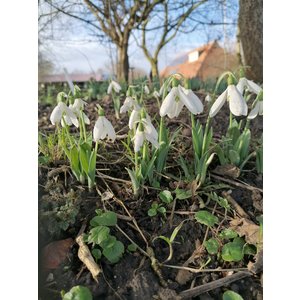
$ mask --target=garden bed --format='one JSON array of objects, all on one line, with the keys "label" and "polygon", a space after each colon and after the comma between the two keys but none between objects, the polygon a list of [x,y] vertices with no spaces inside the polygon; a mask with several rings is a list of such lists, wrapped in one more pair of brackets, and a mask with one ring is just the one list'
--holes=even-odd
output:
[{"label": "garden bed", "polygon": [[[116,120],[110,99],[106,97],[101,104],[113,125],[118,136],[114,143],[107,142],[98,149],[96,180],[96,188],[90,190],[75,179],[66,160],[61,159],[47,163],[41,163],[39,167],[39,269],[39,300],[61,299],[60,290],[68,291],[73,286],[80,285],[88,287],[92,292],[94,299],[192,299],[221,299],[226,290],[236,291],[245,299],[262,299],[262,271],[259,255],[245,255],[240,261],[232,262],[222,260],[219,253],[209,255],[202,242],[216,236],[224,230],[236,226],[237,230],[247,243],[253,238],[251,229],[260,227],[257,217],[262,216],[262,175],[257,174],[255,167],[255,160],[249,160],[240,176],[236,178],[229,172],[216,169],[218,165],[216,156],[210,166],[206,184],[193,192],[191,196],[164,206],[167,213],[149,217],[148,212],[154,202],[160,203],[159,193],[163,190],[175,191],[177,189],[193,191],[193,183],[182,179],[182,172],[177,162],[178,156],[184,154],[186,158],[192,157],[192,147],[190,118],[185,107],[178,118],[166,120],[172,132],[182,126],[179,136],[182,142],[174,145],[167,160],[167,172],[161,177],[160,188],[154,188],[146,185],[141,196],[136,199],[133,194],[130,179],[125,168],[131,164],[122,141],[126,139],[128,119],[127,114],[122,114],[120,120]],[[96,209],[116,212],[118,219],[117,226],[111,227],[111,233],[124,244],[125,250],[121,259],[113,264],[103,257],[98,261],[101,271],[97,282],[89,271],[78,258],[78,245],[75,240],[78,234],[89,231],[90,221],[96,214]],[[55,130],[48,120],[53,107],[46,105],[39,105],[39,131],[49,134]],[[224,108],[213,120],[214,138],[218,139],[225,133],[228,122],[228,110]],[[194,218],[199,209],[204,209],[218,217],[219,222],[212,231]],[[169,255],[169,245],[162,239],[153,239],[159,236],[170,237],[176,227],[182,224],[172,245],[173,254],[170,260],[163,264]],[[90,101],[85,109],[92,122],[87,129],[92,129],[97,118],[96,101]],[[251,125],[252,136],[259,138],[262,131],[262,119],[257,117]],[[148,113],[153,118],[158,111],[156,99],[150,99],[145,102]],[[131,240],[149,255],[147,256],[138,249],[128,250],[128,245],[132,244]],[[207,107],[203,114],[195,116],[202,124],[206,121]],[[227,212],[220,203],[220,199],[225,199],[231,207]],[[180,269],[185,266],[199,271],[194,273]],[[197,94],[204,104],[204,93]],[[211,198],[212,193],[217,193],[217,201]],[[196,289],[202,285],[202,291]]]}]

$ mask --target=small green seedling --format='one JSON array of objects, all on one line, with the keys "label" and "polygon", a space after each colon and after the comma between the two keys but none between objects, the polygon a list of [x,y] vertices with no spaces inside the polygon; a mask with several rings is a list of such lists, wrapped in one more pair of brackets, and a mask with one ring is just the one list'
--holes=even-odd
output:
[{"label": "small green seedling", "polygon": [[227,291],[223,294],[223,295],[222,299],[225,300],[243,300],[243,298],[237,293],[233,291],[229,290]]},{"label": "small green seedling", "polygon": [[90,221],[91,229],[88,234],[86,238],[87,243],[92,244],[93,248],[92,253],[94,257],[97,261],[102,257],[102,255],[112,263],[117,263],[120,259],[125,251],[124,246],[122,242],[117,240],[116,237],[110,234],[110,227],[117,225],[117,217],[115,213],[110,211],[104,212],[100,210],[96,210],[97,215]]},{"label": "small green seedling", "polygon": [[151,207],[148,211],[148,216],[153,217],[157,215],[159,213],[160,213],[165,216],[166,214],[166,208],[161,204],[157,204],[159,203],[155,202],[153,203],[152,203]]},{"label": "small green seedling", "polygon": [[76,286],[72,287],[70,291],[66,293],[63,291],[61,292],[62,300],[93,300],[92,294],[91,294],[90,290],[86,287],[78,285],[79,286]]}]

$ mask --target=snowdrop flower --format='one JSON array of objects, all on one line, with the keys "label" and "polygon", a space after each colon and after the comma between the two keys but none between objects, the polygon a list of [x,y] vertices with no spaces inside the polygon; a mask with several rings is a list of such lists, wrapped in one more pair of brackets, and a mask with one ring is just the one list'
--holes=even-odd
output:
[{"label": "snowdrop flower", "polygon": [[113,80],[112,80],[109,85],[108,87],[107,94],[111,94],[112,90],[113,90],[117,93],[119,93],[121,91],[121,87],[120,84]]},{"label": "snowdrop flower", "polygon": [[209,103],[210,101],[211,103],[212,99],[210,95],[211,94],[207,94],[206,98],[205,96],[205,101]]},{"label": "snowdrop flower", "polygon": [[104,112],[102,108],[99,108],[99,115],[98,119],[95,124],[93,131],[93,137],[95,142],[100,141],[98,140],[103,140],[106,136],[113,141],[116,139],[116,134],[114,129],[110,121],[106,119],[105,115],[104,117]]},{"label": "snowdrop flower", "polygon": [[252,81],[247,79],[245,78],[247,77],[243,77],[241,78],[240,78],[238,83],[236,87],[237,87],[238,91],[242,94],[243,94],[244,90],[247,89],[251,92],[257,94],[259,94],[260,91],[262,91],[262,88],[258,85]]},{"label": "snowdrop flower", "polygon": [[77,127],[79,127],[78,119],[77,118],[73,111],[63,102],[59,102],[55,108],[53,110],[50,116],[50,120],[53,125],[60,123],[58,122],[63,122],[62,119],[64,116],[64,119],[69,126],[73,124]]},{"label": "snowdrop flower", "polygon": [[[72,109],[75,114],[75,115],[79,116],[80,115],[80,111],[83,110],[84,107],[87,103],[81,99],[78,98],[77,100],[76,98],[73,105],[69,105],[69,108]],[[82,113],[83,119],[85,124],[89,125],[90,123],[90,121],[87,115],[82,111]]]},{"label": "snowdrop flower", "polygon": [[160,98],[160,93],[155,90],[153,93],[153,96],[158,99]]},{"label": "snowdrop flower", "polygon": [[145,127],[145,130],[140,129],[144,126],[139,126],[137,130],[135,135],[132,140],[134,141],[134,151],[137,152],[138,152],[143,145],[144,141],[147,140],[156,148],[160,145],[159,144],[157,139],[158,138],[154,136],[153,133],[149,133]]},{"label": "snowdrop flower", "polygon": [[229,100],[229,107],[232,114],[236,116],[247,115],[248,109],[247,105],[242,95],[234,84],[229,84],[227,88],[216,100],[212,106],[210,110],[209,115],[210,117],[214,117],[219,111],[225,103],[227,99],[228,102]]},{"label": "snowdrop flower", "polygon": [[135,124],[139,121],[140,117],[140,113],[141,107],[137,105],[138,106],[135,106],[130,115],[129,122],[129,129],[133,129]]},{"label": "snowdrop flower", "polygon": [[120,113],[124,113],[131,109],[135,107],[139,107],[139,106],[136,100],[135,101],[132,97],[128,96],[127,96],[123,104],[120,109]]},{"label": "snowdrop flower", "polygon": [[181,111],[184,105],[186,106],[191,113],[196,114],[200,114],[203,110],[203,105],[199,98],[194,94],[192,90],[186,89],[179,85],[177,87],[173,87],[162,103],[160,110],[160,117],[167,115],[171,118],[177,117]]},{"label": "snowdrop flower", "polygon": [[150,91],[147,85],[144,86],[144,91],[146,94],[150,94]]},{"label": "snowdrop flower", "polygon": [[257,98],[257,102],[256,102],[254,107],[249,114],[247,118],[248,119],[253,119],[258,115],[263,115],[263,92],[261,91],[258,96]]}]

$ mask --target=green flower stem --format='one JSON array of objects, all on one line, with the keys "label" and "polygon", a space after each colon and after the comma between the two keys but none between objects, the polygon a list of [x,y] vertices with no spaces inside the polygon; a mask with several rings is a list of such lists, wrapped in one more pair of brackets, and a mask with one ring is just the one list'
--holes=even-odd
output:
[{"label": "green flower stem", "polygon": [[210,128],[211,123],[211,119],[209,115],[208,116],[206,124],[203,138],[202,149],[202,157],[205,153],[205,152],[207,145],[206,146],[207,142],[207,137],[208,131]]},{"label": "green flower stem", "polygon": [[137,173],[139,168],[138,161],[139,159],[138,152],[135,152],[135,171],[137,175]]},{"label": "green flower stem", "polygon": [[247,119],[246,124],[244,130],[245,132],[248,128],[249,130],[250,123],[250,119]]},{"label": "green flower stem", "polygon": [[164,121],[164,117],[161,117],[160,119],[159,134],[159,143],[161,146],[161,142],[163,141],[163,135]]},{"label": "green flower stem", "polygon": [[87,141],[86,130],[84,119],[83,114],[83,112],[84,111],[80,110],[80,117],[82,125],[84,139],[85,143]]},{"label": "green flower stem", "polygon": [[65,126],[64,128],[69,140],[71,148],[73,147],[73,143],[70,136],[69,131],[69,127],[66,123],[64,118],[62,118],[63,122]]}]

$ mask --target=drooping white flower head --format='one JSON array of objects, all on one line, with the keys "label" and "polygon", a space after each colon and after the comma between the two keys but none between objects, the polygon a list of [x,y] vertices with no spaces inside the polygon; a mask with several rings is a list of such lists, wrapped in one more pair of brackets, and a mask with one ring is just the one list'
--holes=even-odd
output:
[{"label": "drooping white flower head", "polygon": [[135,107],[139,107],[139,106],[136,100],[134,100],[131,96],[127,96],[123,104],[120,109],[120,113],[124,113],[128,111],[129,110],[133,109]]},{"label": "drooping white flower head", "polygon": [[177,117],[181,111],[184,105],[186,106],[191,113],[196,114],[200,114],[203,110],[203,105],[199,98],[194,94],[192,90],[186,89],[180,85],[176,86],[178,87],[173,87],[162,103],[160,110],[160,117],[167,115],[171,118]]},{"label": "drooping white flower head", "polygon": [[244,90],[247,89],[251,92],[257,94],[259,94],[260,91],[262,91],[262,88],[258,85],[252,81],[247,79],[246,77],[241,77],[243,78],[240,78],[238,83],[237,86],[236,86],[240,93],[243,94]]},{"label": "drooping white flower head", "polygon": [[69,126],[73,124],[77,127],[79,127],[79,123],[77,118],[73,111],[63,102],[59,102],[55,108],[53,110],[50,116],[50,120],[53,125],[63,122],[62,119],[63,118]]},{"label": "drooping white flower head", "polygon": [[155,90],[153,93],[153,96],[158,99],[160,98],[160,93]]},{"label": "drooping white flower head", "polygon": [[78,98],[74,100],[74,103],[72,107],[74,110],[81,111],[79,110],[84,109],[84,107],[87,103],[87,102],[79,98]]},{"label": "drooping white flower head", "polygon": [[147,85],[145,85],[144,88],[145,95],[146,93],[147,95],[150,94],[150,91]]},{"label": "drooping white flower head", "polygon": [[117,93],[119,93],[121,91],[121,87],[120,84],[113,80],[112,80],[109,85],[108,87],[107,94],[111,94],[112,90],[113,90]]},{"label": "drooping white flower head", "polygon": [[144,143],[144,141],[148,140],[155,148],[159,147],[158,139],[157,138],[151,128],[149,131],[149,128],[144,128],[144,130],[140,129],[140,126],[138,126],[137,130],[134,137],[133,136],[134,147],[134,151],[136,152],[140,151],[140,150]]},{"label": "drooping white flower head", "polygon": [[69,105],[69,107],[74,113],[77,117],[80,117],[81,111],[83,112],[82,113],[83,119],[85,124],[89,125],[90,123],[90,121],[88,117],[82,110],[84,107],[87,103],[81,99],[77,98],[75,100],[73,105]]},{"label": "drooping white flower head", "polygon": [[253,119],[258,115],[263,115],[263,101],[257,101],[256,105],[254,107],[249,114],[247,118],[248,119]]},{"label": "drooping white flower head", "polygon": [[110,121],[104,116],[104,112],[102,108],[100,106],[99,108],[99,115],[98,119],[95,124],[93,131],[93,138],[95,142],[102,140],[106,137],[109,139],[111,139],[113,142],[116,138],[116,134],[114,129]]},{"label": "drooping white flower head", "polygon": [[139,121],[140,117],[140,113],[141,107],[139,105],[135,105],[130,115],[129,122],[129,128],[132,129],[133,129],[135,124]]},{"label": "drooping white flower head", "polygon": [[207,94],[206,98],[205,96],[205,101],[209,103],[210,101],[211,103],[212,99],[210,95],[211,94]]},{"label": "drooping white flower head", "polygon": [[210,117],[214,117],[219,111],[225,103],[227,99],[228,103],[229,101],[229,107],[232,114],[236,116],[242,116],[242,115],[246,116],[248,111],[248,108],[245,100],[242,95],[237,88],[233,83],[233,78],[229,75],[228,82],[228,86],[226,90],[219,96],[213,104],[210,110],[209,115]]}]

